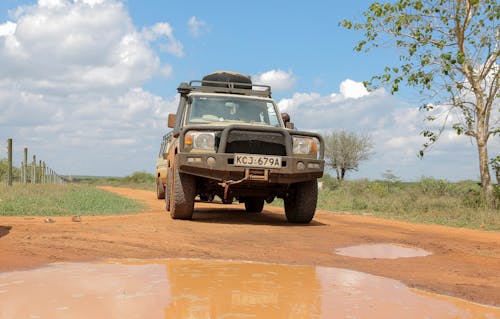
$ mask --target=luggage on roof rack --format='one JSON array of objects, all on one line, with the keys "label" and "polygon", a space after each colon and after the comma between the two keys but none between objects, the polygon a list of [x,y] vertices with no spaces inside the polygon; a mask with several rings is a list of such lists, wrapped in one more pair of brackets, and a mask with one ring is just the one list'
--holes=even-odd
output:
[{"label": "luggage on roof rack", "polygon": [[[202,82],[202,86],[228,87],[232,87],[240,89],[252,89],[252,82],[250,76],[245,75],[237,72],[231,71],[217,71],[207,75],[203,77]],[[220,83],[224,81],[226,83]]]}]

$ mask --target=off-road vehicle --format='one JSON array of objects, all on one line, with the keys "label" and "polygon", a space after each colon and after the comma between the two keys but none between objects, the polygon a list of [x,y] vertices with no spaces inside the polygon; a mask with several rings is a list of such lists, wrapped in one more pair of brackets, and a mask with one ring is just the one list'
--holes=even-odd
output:
[{"label": "off-road vehicle", "polygon": [[[317,179],[323,175],[324,163],[324,144],[321,136],[315,133],[294,130],[292,122],[285,124],[280,115],[277,105],[271,97],[271,86],[253,84],[248,76],[228,71],[220,71],[207,75],[201,80],[194,80],[189,83],[181,83],[178,89],[180,99],[177,114],[169,114],[168,126],[173,129],[165,138],[164,142],[169,148],[163,156],[167,163],[168,168],[166,184],[158,183],[159,195],[165,189],[166,208],[174,219],[192,219],[195,197],[198,196],[202,199],[211,198],[216,195],[222,199],[223,203],[232,203],[235,199],[244,204],[247,212],[257,213],[262,211],[264,202],[270,203],[276,198],[283,198],[286,217],[289,222],[298,223],[307,223],[311,221],[315,212],[318,192]],[[161,181],[161,173],[157,178]]]},{"label": "off-road vehicle", "polygon": [[155,180],[157,187],[157,199],[165,199],[165,190],[166,182],[168,167],[168,162],[164,154],[166,154],[168,150],[169,144],[172,139],[171,132],[164,135],[160,146],[160,150],[156,161],[155,174]]}]

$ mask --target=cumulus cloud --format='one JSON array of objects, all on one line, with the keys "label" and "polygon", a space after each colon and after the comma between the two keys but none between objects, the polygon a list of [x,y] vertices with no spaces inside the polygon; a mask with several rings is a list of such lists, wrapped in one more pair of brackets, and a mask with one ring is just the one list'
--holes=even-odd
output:
[{"label": "cumulus cloud", "polygon": [[208,26],[206,22],[197,18],[193,16],[188,20],[189,32],[193,37],[198,37],[208,32],[209,32]]},{"label": "cumulus cloud", "polygon": [[355,99],[368,95],[368,92],[363,83],[357,82],[350,79],[345,79],[340,85],[340,93],[346,98],[351,98]]},{"label": "cumulus cloud", "polygon": [[[176,100],[166,100],[147,91],[142,87],[146,82],[156,77],[170,76],[173,71],[171,65],[163,63],[153,46],[157,46],[175,56],[180,57],[184,55],[182,43],[175,38],[172,26],[164,21],[138,31],[122,2],[113,0],[39,0],[36,4],[18,7],[11,16],[12,21],[0,21],[0,136],[14,138],[16,145],[26,145],[52,164],[60,173],[85,173],[109,175],[130,173],[130,169],[142,168],[142,163],[152,162],[162,133],[166,130],[166,115],[176,109]],[[120,162],[132,165],[115,165]]]},{"label": "cumulus cloud", "polygon": [[8,21],[0,25],[0,37],[5,37],[14,35],[17,25],[14,23],[10,21]]},{"label": "cumulus cloud", "polygon": [[17,21],[0,24],[0,76],[20,82],[24,87],[36,90],[54,90],[70,92],[98,89],[121,89],[138,85],[156,76],[163,76],[170,66],[162,64],[158,56],[150,46],[152,42],[158,41],[167,51],[176,56],[183,56],[182,44],[173,35],[173,30],[167,22],[159,23],[140,32],[137,31],[122,3],[113,0],[103,1],[81,0],[77,1],[57,0],[44,0],[36,5],[21,7],[16,11]]},{"label": "cumulus cloud", "polygon": [[261,84],[270,85],[273,91],[280,92],[286,91],[290,91],[294,86],[296,82],[296,79],[292,71],[276,70],[274,69],[269,71],[252,76],[252,82],[256,84]]},{"label": "cumulus cloud", "polygon": [[164,22],[158,23],[151,27],[146,28],[142,31],[147,40],[154,41],[161,37],[165,37],[168,39],[168,43],[164,43],[160,46],[164,51],[169,53],[178,57],[183,57],[184,55],[183,47],[182,43],[175,38],[173,34],[173,29],[169,23]]}]

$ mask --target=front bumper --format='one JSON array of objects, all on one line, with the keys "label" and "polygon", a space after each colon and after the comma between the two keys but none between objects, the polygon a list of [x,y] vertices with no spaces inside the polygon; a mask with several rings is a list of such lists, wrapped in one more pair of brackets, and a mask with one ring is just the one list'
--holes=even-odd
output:
[{"label": "front bumper", "polygon": [[234,165],[234,154],[222,153],[211,153],[207,154],[193,153],[177,153],[175,161],[179,166],[180,172],[221,182],[232,180],[239,180],[249,175],[253,175],[247,182],[265,183],[272,184],[289,184],[307,181],[319,178],[323,176],[324,164],[324,160],[285,156],[282,156],[282,168],[274,168],[242,167]]}]

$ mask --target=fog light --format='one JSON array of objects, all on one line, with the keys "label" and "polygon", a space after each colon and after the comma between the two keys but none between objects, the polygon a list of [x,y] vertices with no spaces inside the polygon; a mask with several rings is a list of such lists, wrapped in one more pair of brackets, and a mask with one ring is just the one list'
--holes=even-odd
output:
[{"label": "fog light", "polygon": [[216,159],[213,157],[208,157],[206,161],[208,166],[212,166],[211,167],[215,166],[216,162]]},{"label": "fog light", "polygon": [[297,170],[303,170],[305,169],[305,165],[304,163],[299,161],[296,166],[297,168]]}]

